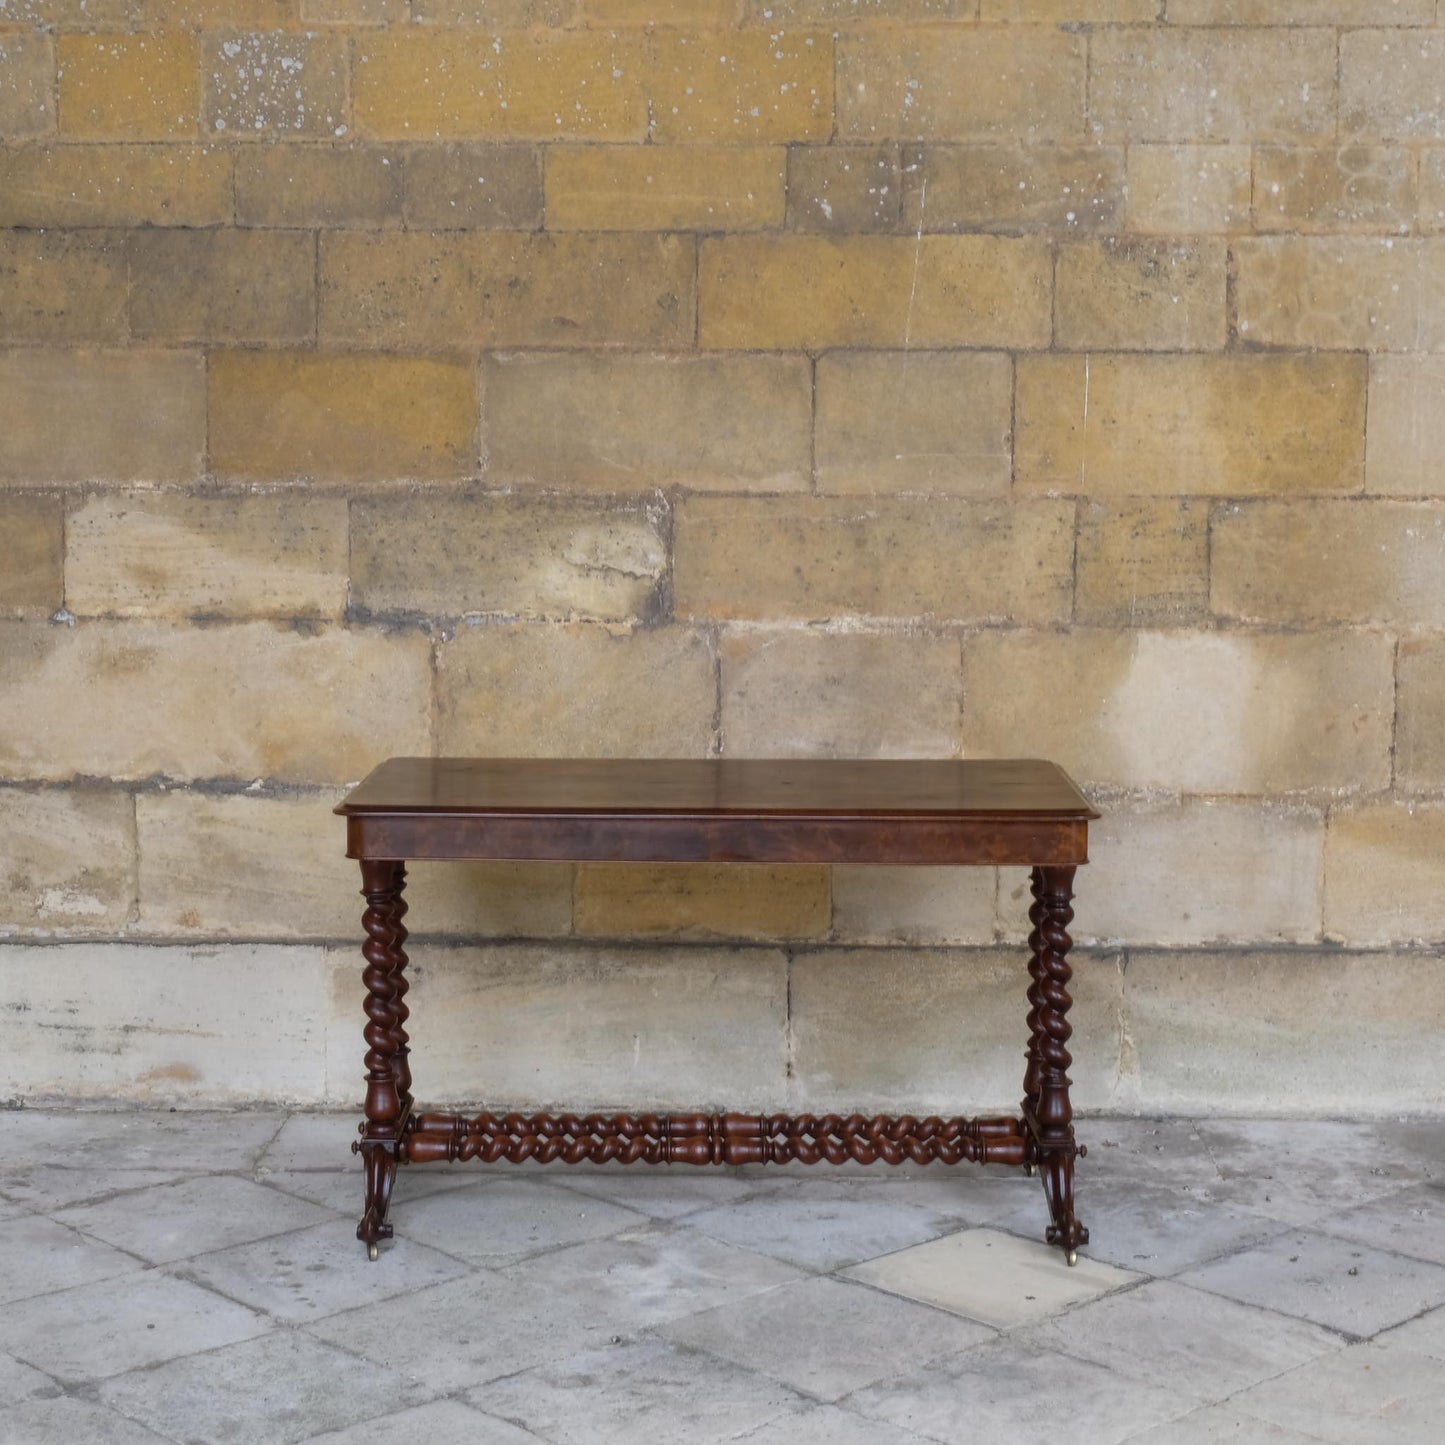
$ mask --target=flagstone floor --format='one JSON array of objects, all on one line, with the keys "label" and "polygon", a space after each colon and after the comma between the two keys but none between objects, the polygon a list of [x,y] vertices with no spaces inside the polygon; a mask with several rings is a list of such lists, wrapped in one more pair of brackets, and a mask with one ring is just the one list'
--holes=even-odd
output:
[{"label": "flagstone floor", "polygon": [[909,1445],[1057,1440],[1077,1445],[1245,1442],[1431,1445],[1445,1438],[1445,1124],[1080,1120],[1079,1210],[1094,1236],[1074,1270],[1041,1242],[1046,1212],[1038,1179],[993,1169],[872,1170],[435,1167],[401,1172],[393,1208],[396,1236],[371,1265],[353,1234],[361,1193],[349,1117],[304,1113],[0,1112],[0,1439],[7,1445],[292,1441],[491,1445],[750,1441],[750,1445]]}]

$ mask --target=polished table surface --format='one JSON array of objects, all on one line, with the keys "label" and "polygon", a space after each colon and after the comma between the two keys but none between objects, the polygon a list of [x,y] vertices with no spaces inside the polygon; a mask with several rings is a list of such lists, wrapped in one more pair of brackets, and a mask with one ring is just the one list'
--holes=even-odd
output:
[{"label": "polished table surface", "polygon": [[889,817],[925,815],[955,819],[1013,817],[1075,821],[1099,817],[1060,767],[1046,760],[865,760],[393,758],[379,766],[335,811],[341,815],[494,813],[560,816],[600,814]]}]

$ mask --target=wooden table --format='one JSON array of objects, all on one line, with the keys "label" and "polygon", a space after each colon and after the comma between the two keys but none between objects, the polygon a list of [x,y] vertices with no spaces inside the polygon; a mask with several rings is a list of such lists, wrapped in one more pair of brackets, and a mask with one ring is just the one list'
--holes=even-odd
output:
[{"label": "wooden table", "polygon": [[[1051,1219],[1046,1236],[1073,1264],[1089,1233],[1074,1216],[1075,1141],[1069,1092],[1070,903],[1076,866],[1087,862],[1087,823],[1099,816],[1063,771],[1047,761],[570,760],[394,758],[379,766],[335,811],[347,818],[348,856],[360,860],[364,898],[366,1117],[354,1146],[365,1161],[365,1207],[357,1231],[372,1260],[392,1230],[386,1216],[398,1164],[450,1160],[726,1164],[773,1162],[983,1162],[1040,1169]],[[409,861],[480,859],[782,864],[1019,865],[1033,870],[1026,1063],[1019,1115],[993,1118],[758,1114],[451,1114],[418,1112],[413,1103],[407,1024],[405,864]]]}]

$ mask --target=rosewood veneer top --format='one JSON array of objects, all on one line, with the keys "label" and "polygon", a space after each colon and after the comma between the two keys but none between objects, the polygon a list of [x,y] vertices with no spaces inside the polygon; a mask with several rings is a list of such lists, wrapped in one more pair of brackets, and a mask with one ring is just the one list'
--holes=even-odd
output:
[{"label": "rosewood veneer top", "polygon": [[334,811],[348,818],[349,856],[367,858],[476,858],[677,861],[1050,864],[1086,862],[1087,822],[1099,816],[1060,767],[1044,760],[869,760],[392,758],[375,769]]}]

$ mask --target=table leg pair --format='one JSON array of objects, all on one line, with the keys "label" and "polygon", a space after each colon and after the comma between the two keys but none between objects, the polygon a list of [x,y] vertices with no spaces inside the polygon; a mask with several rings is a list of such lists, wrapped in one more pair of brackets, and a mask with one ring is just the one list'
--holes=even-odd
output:
[{"label": "table leg pair", "polygon": [[1086,1151],[1075,1143],[1069,1092],[1070,924],[1074,867],[1035,867],[1032,873],[1027,1064],[1020,1118],[962,1118],[719,1113],[682,1115],[416,1114],[413,1109],[407,1033],[404,862],[363,859],[366,1013],[366,1117],[354,1146],[365,1160],[366,1198],[357,1233],[375,1260],[380,1239],[392,1237],[387,1215],[396,1170],[401,1163],[453,1160],[727,1164],[779,1162],[1002,1163],[1040,1171],[1050,1213],[1046,1238],[1074,1264],[1089,1232],[1074,1217],[1073,1162]]}]

